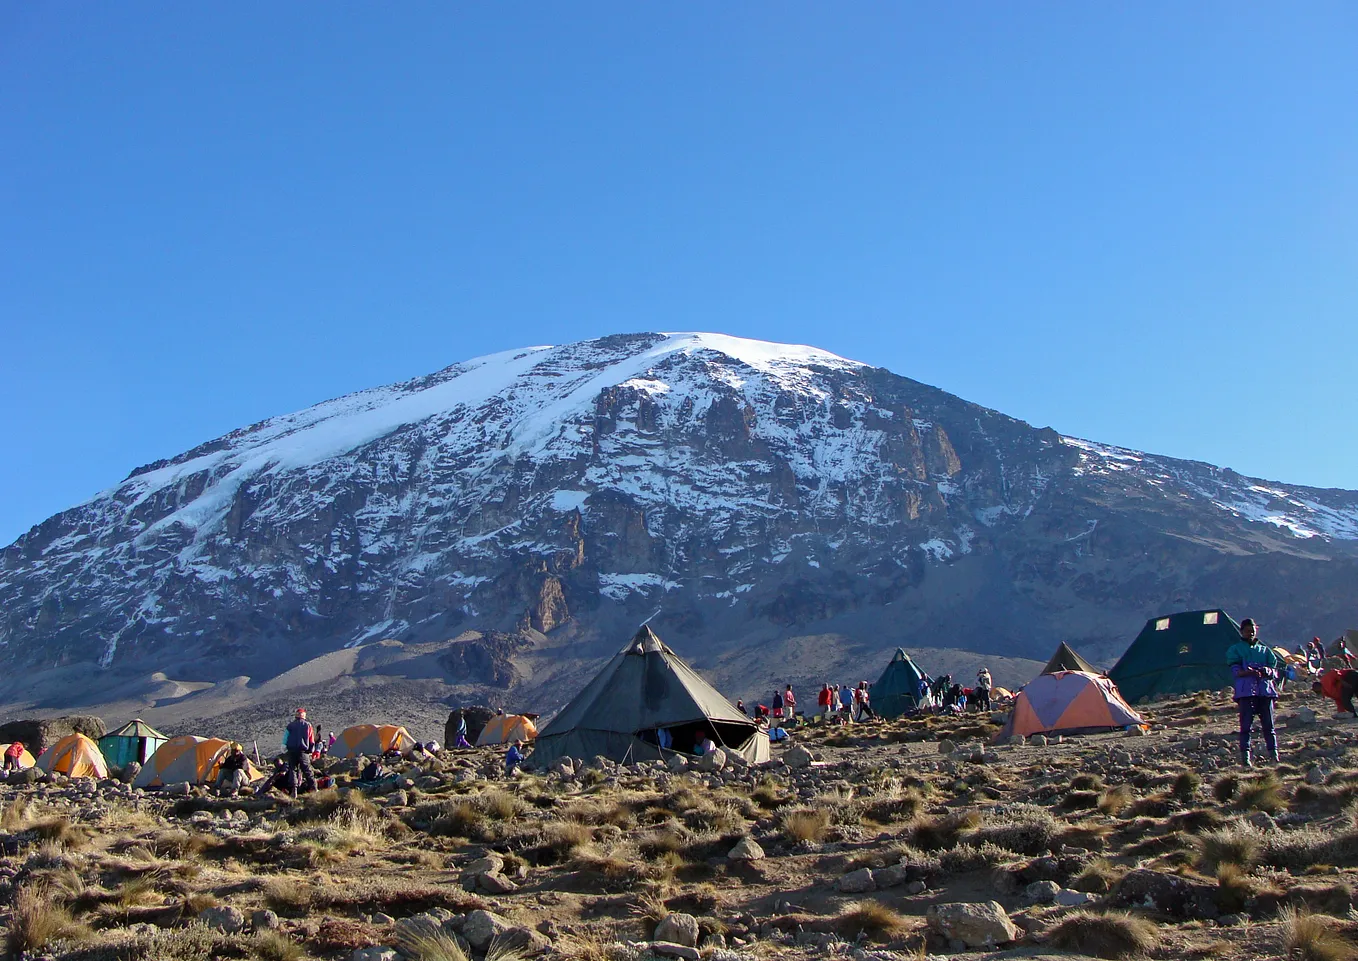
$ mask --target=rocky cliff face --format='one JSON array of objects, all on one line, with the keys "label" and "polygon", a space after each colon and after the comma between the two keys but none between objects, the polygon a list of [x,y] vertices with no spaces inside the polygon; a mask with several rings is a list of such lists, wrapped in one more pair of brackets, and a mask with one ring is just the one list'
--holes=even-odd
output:
[{"label": "rocky cliff face", "polygon": [[1358,570],[1358,494],[1262,482],[1225,470],[1062,437],[897,375],[816,350],[709,335],[638,334],[500,354],[256,424],[137,471],[119,485],[42,523],[0,554],[0,657],[7,666],[181,664],[212,678],[284,669],[320,652],[389,637],[410,641],[450,640],[470,630],[501,639],[493,648],[450,647],[447,669],[513,684],[516,645],[563,648],[590,655],[615,647],[648,616],[671,643],[698,655],[826,631],[847,632],[871,648],[925,643],[1043,658],[1063,638],[1097,654],[1114,654],[1151,614],[1219,604],[1263,620],[1271,637],[1335,633],[1346,626]]}]

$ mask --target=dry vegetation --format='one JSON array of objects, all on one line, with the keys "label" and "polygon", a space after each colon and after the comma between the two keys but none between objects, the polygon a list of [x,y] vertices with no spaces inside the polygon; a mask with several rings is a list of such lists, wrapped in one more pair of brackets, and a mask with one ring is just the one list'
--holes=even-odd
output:
[{"label": "dry vegetation", "polygon": [[[1357,726],[1328,723],[1283,732],[1284,765],[1244,772],[1234,765],[1233,708],[1221,695],[1200,695],[1151,705],[1156,730],[1147,737],[1088,736],[1046,746],[986,746],[994,727],[981,718],[918,718],[878,724],[804,728],[794,738],[822,759],[811,768],[676,774],[658,765],[591,766],[572,777],[534,772],[505,781],[493,752],[473,751],[413,765],[403,786],[375,796],[352,788],[341,768],[338,786],[299,800],[86,792],[64,783],[0,787],[0,886],[9,955],[78,961],[234,958],[348,961],[356,949],[390,944],[418,961],[511,961],[536,956],[615,961],[637,957],[619,945],[648,940],[671,913],[693,916],[703,951],[722,960],[825,956],[850,943],[915,956],[964,953],[924,922],[931,904],[998,900],[1029,948],[1105,958],[1285,957],[1313,961],[1358,961],[1353,931],[1358,870],[1358,752],[1349,746]],[[483,909],[503,919],[497,938],[468,943],[468,915]],[[732,860],[727,856],[745,838],[764,849],[762,860]],[[959,745],[951,755],[937,749],[945,737]],[[1158,901],[1156,885],[1180,885]]]}]

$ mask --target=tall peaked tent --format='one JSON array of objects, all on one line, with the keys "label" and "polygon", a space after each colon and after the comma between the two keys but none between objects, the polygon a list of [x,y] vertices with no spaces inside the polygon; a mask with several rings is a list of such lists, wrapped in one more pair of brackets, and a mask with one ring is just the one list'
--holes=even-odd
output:
[{"label": "tall peaked tent", "polygon": [[1062,671],[1077,671],[1095,674],[1102,674],[1099,671],[1063,641],[1041,674],[1052,674]]},{"label": "tall peaked tent", "polygon": [[721,748],[741,755],[752,764],[769,759],[768,733],[759,724],[736,709],[645,626],[536,737],[533,761],[539,764],[564,756],[589,758],[599,754],[617,761],[661,759],[667,751],[691,752],[703,735],[710,735]]},{"label": "tall peaked tent", "polygon": [[35,763],[36,767],[48,773],[63,773],[73,778],[88,777],[103,779],[108,777],[107,765],[95,741],[80,733],[73,733],[60,739],[40,755]]},{"label": "tall peaked tent", "polygon": [[1240,639],[1239,625],[1221,609],[1177,613],[1150,619],[1109,674],[1130,704],[1145,698],[1220,689],[1231,685],[1232,677],[1226,665],[1226,651]]},{"label": "tall peaked tent", "polygon": [[887,719],[894,718],[917,706],[919,685],[924,675],[903,648],[897,648],[889,663],[878,680],[870,689],[871,699],[874,710]]},{"label": "tall peaked tent", "polygon": [[1090,733],[1143,724],[1145,719],[1128,705],[1109,678],[1089,672],[1064,671],[1037,676],[1016,697],[1010,715],[995,740],[999,741],[1012,735],[1028,736],[1040,733]]},{"label": "tall peaked tent", "polygon": [[140,719],[135,719],[116,731],[110,733],[99,739],[98,745],[108,764],[116,768],[122,768],[132,762],[145,763],[168,738]]}]

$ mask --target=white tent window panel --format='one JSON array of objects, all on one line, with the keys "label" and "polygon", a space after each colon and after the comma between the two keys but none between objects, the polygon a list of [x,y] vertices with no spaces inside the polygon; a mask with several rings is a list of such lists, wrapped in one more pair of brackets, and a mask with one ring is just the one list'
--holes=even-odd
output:
[{"label": "white tent window panel", "polygon": [[1154,629],[1158,631],[1169,630],[1170,618],[1161,618],[1156,621]]},{"label": "white tent window panel", "polygon": [[1218,612],[1206,612],[1203,617],[1203,625],[1214,625],[1218,623]]}]

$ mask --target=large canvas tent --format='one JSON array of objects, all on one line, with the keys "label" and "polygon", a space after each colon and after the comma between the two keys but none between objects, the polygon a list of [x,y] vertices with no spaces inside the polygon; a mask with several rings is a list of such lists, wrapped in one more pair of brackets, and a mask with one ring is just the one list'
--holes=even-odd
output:
[{"label": "large canvas tent", "polygon": [[769,759],[769,736],[759,723],[742,714],[645,626],[632,639],[538,735],[532,760],[538,765],[563,756],[589,758],[600,754],[613,760],[655,760],[675,752],[691,753],[696,743],[707,733],[721,748],[741,755],[752,764]]},{"label": "large canvas tent", "polygon": [[1087,673],[1098,674],[1102,673],[1082,657],[1067,644],[1063,640],[1041,674],[1052,674],[1062,671],[1078,671]]},{"label": "large canvas tent", "polygon": [[918,705],[919,682],[923,679],[923,674],[907,653],[898,647],[878,680],[870,689],[872,706],[877,713],[888,719],[896,718]]},{"label": "large canvas tent", "polygon": [[1220,689],[1231,685],[1232,677],[1226,665],[1226,651],[1240,639],[1238,624],[1221,609],[1181,612],[1150,619],[1109,674],[1129,704],[1145,698]]},{"label": "large canvas tent", "polygon": [[108,734],[98,740],[98,747],[110,766],[121,769],[133,761],[144,765],[169,738],[139,719],[135,719],[118,730]]},{"label": "large canvas tent", "polygon": [[1090,672],[1064,671],[1041,675],[1032,681],[1016,696],[1012,710],[996,740],[1001,740],[1013,735],[1092,733],[1143,724],[1145,719],[1127,704],[1109,678]]},{"label": "large canvas tent", "polygon": [[[229,752],[232,742],[219,738],[180,735],[167,740],[148,761],[133,783],[138,787],[151,787],[183,783],[210,784],[216,781],[222,761]],[[247,780],[252,782],[262,777],[262,773],[247,760],[245,769]]]}]

